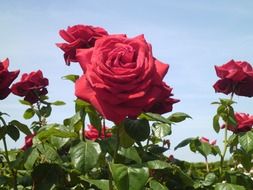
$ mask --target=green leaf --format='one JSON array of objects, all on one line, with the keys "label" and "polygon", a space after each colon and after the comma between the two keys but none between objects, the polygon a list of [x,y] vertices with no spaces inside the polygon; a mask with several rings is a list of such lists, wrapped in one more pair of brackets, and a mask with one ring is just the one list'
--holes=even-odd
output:
[{"label": "green leaf", "polygon": [[137,163],[141,163],[142,161],[135,147],[132,147],[128,148],[121,148],[118,153],[119,154],[131,160],[133,160]]},{"label": "green leaf", "polygon": [[[210,154],[212,153],[212,149],[213,145],[208,144],[210,143],[202,142],[197,139],[195,142],[191,142],[194,143],[197,151],[205,157],[206,157]],[[198,140],[199,142],[196,141]]]},{"label": "green leaf", "polygon": [[148,179],[149,173],[148,168],[143,167],[143,168],[132,167],[128,167],[122,164],[110,164],[109,166],[115,183],[118,189],[123,190],[130,190],[128,189],[135,190],[143,190],[146,183]]},{"label": "green leaf", "polygon": [[60,163],[62,163],[62,161],[57,151],[53,146],[52,148],[52,145],[48,143],[44,143],[42,144],[38,144],[35,148],[39,153],[41,157],[45,158],[43,159],[49,162]]},{"label": "green leaf", "polygon": [[222,183],[217,183],[215,186],[215,190],[246,190],[243,186],[235,185],[236,184]]},{"label": "green leaf", "polygon": [[13,125],[9,125],[7,128],[7,134],[15,141],[17,141],[19,139],[20,135],[19,130],[14,126]]},{"label": "green leaf", "polygon": [[141,119],[145,119],[149,121],[155,121],[159,122],[158,121],[162,123],[171,124],[171,121],[168,119],[167,119],[159,114],[153,113],[147,112],[149,113],[143,113],[138,117]]},{"label": "green leaf", "polygon": [[239,134],[239,142],[243,149],[247,152],[249,152],[253,150],[253,132],[251,131],[250,131],[243,133]]},{"label": "green leaf", "polygon": [[116,128],[119,128],[115,130],[119,130],[120,144],[122,147],[127,148],[131,147],[134,143],[135,142],[134,139],[129,136],[126,132],[124,126],[120,125],[121,126],[116,126]]},{"label": "green leaf", "polygon": [[109,184],[109,180],[99,179],[100,180],[88,179],[86,177],[82,176],[80,176],[81,179],[93,185],[94,185],[101,190],[108,190]]},{"label": "green leaf", "polygon": [[217,113],[213,118],[213,128],[217,134],[220,130],[220,128],[219,119],[220,117]]},{"label": "green leaf", "polygon": [[168,188],[157,181],[155,180],[151,180],[149,183],[150,189],[153,190],[168,190]]},{"label": "green leaf", "polygon": [[39,153],[37,149],[35,148],[32,149],[27,151],[25,151],[26,160],[25,158],[25,160],[24,167],[28,170],[34,169],[33,168],[33,167],[35,163],[39,156]]},{"label": "green leaf", "polygon": [[52,136],[64,138],[76,138],[79,136],[76,133],[68,131],[61,130],[56,128],[56,127],[60,127],[58,125],[54,125],[53,127],[48,128],[44,130],[39,131],[39,133],[37,135],[38,138],[42,141],[46,139],[47,139]]},{"label": "green leaf", "polygon": [[214,184],[217,180],[217,176],[213,173],[208,173],[206,176],[204,182],[203,180],[203,185],[206,186],[210,186]]},{"label": "green leaf", "polygon": [[0,140],[6,135],[7,131],[7,127],[5,126],[1,127],[0,128]]},{"label": "green leaf", "polygon": [[175,113],[170,116],[169,117],[168,119],[172,122],[179,122],[183,121],[187,118],[191,118],[192,117],[187,114],[181,112],[177,112]]},{"label": "green leaf", "polygon": [[54,101],[56,102],[52,102],[51,104],[57,106],[65,105],[66,103],[62,101]]},{"label": "green leaf", "polygon": [[34,116],[35,112],[32,108],[28,108],[24,113],[23,115],[24,119],[30,119]]},{"label": "green leaf", "polygon": [[88,141],[84,142],[83,141],[73,147],[71,147],[70,152],[71,161],[75,168],[84,173],[88,172],[91,169],[96,165],[101,151],[99,144],[95,142],[86,140]]},{"label": "green leaf", "polygon": [[63,75],[62,79],[69,80],[73,82],[74,82],[80,77],[77,75],[72,74],[64,76]]},{"label": "green leaf", "polygon": [[164,161],[158,160],[151,160],[153,161],[149,161],[144,164],[150,169],[160,169],[158,170],[162,169],[169,168],[172,166],[170,164]]},{"label": "green leaf", "polygon": [[65,178],[65,173],[64,171],[59,165],[55,164],[46,163],[42,163],[35,167],[32,172],[33,186],[34,189],[47,190],[51,189],[56,186],[64,188],[63,187],[63,186]]},{"label": "green leaf", "polygon": [[156,137],[161,138],[165,137],[166,136],[171,134],[171,126],[167,124],[159,123],[157,123],[153,125],[154,127],[154,133]]},{"label": "green leaf", "polygon": [[197,139],[195,138],[188,138],[184,140],[179,143],[174,149],[175,150],[179,148],[183,147],[189,144],[192,140]]},{"label": "green leaf", "polygon": [[49,117],[51,115],[52,109],[49,103],[47,106],[43,106],[40,111],[40,115],[44,117]]},{"label": "green leaf", "polygon": [[148,120],[144,119],[138,119],[134,120],[126,118],[124,121],[124,127],[127,134],[133,139],[137,141],[142,141],[146,140],[149,136],[150,132],[150,128]]},{"label": "green leaf", "polygon": [[96,128],[99,131],[101,131],[102,126],[101,123],[102,119],[99,115],[97,111],[92,106],[88,106],[85,108],[85,112],[88,114],[89,120],[92,126]]},{"label": "green leaf", "polygon": [[13,121],[9,122],[9,125],[12,125],[16,127],[22,132],[27,135],[31,135],[32,134],[30,130],[27,125],[23,124],[20,122],[16,120],[11,120]]},{"label": "green leaf", "polygon": [[19,102],[24,105],[32,106],[33,105],[29,102],[25,100],[21,100],[20,98]]}]

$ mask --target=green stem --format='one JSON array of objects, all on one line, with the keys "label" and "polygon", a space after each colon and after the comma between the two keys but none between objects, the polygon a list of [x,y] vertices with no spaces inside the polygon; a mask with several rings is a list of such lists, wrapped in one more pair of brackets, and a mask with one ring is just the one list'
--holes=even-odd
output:
[{"label": "green stem", "polygon": [[80,111],[81,119],[82,126],[81,131],[82,129],[81,133],[82,135],[81,140],[85,142],[86,141],[85,132],[85,115],[83,110]]},{"label": "green stem", "polygon": [[42,118],[40,110],[41,108],[40,109],[40,104],[41,103],[37,102],[37,107],[38,111],[34,113],[38,113],[37,114],[39,121],[39,126],[41,129],[42,125]]},{"label": "green stem", "polygon": [[[223,152],[221,156],[220,165],[220,173],[223,173],[224,161],[225,157],[228,147],[228,118],[227,121],[225,123],[224,139],[224,147]],[[232,101],[234,93],[232,92],[230,99]],[[228,116],[229,118],[229,113]]]},{"label": "green stem", "polygon": [[117,126],[116,127],[116,145],[113,157],[113,163],[115,163],[116,158],[120,145],[119,129],[119,127],[124,127],[121,125]]},{"label": "green stem", "polygon": [[207,173],[209,173],[209,165],[207,157],[205,157],[205,162]]}]

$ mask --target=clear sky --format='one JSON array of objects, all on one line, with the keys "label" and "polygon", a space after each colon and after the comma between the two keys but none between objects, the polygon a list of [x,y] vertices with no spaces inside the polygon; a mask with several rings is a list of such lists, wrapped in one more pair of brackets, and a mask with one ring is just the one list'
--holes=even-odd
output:
[{"label": "clear sky", "polygon": [[[126,33],[130,38],[143,33],[147,41],[152,44],[154,57],[170,65],[170,69],[165,78],[166,82],[173,87],[174,97],[182,101],[175,105],[173,112],[186,112],[194,118],[174,126],[171,138],[172,148],[185,138],[189,137],[202,136],[212,139],[217,139],[221,145],[223,133],[217,134],[212,130],[212,118],[216,110],[216,106],[209,104],[224,95],[216,94],[212,86],[217,80],[213,65],[221,65],[232,59],[246,61],[253,64],[253,0],[225,0],[221,1],[215,0],[196,1],[198,0],[166,1],[142,0],[138,1],[98,0],[94,1],[82,0],[65,1],[55,0],[34,1],[30,0],[20,1],[11,0],[5,1],[1,0],[0,11],[0,59],[2,60],[7,57],[10,59],[10,70],[20,69],[22,73],[41,69],[50,82],[49,89],[50,100],[62,100],[66,102],[66,106],[54,109],[50,122],[62,122],[63,118],[70,117],[74,112],[74,89],[72,83],[61,79],[62,76],[69,74],[81,74],[78,64],[73,63],[70,67],[65,66],[62,52],[54,44],[62,41],[58,34],[59,30],[77,24],[84,24],[104,27],[110,33]],[[31,123],[21,118],[25,107],[18,104],[19,97],[11,95],[6,99],[0,102],[0,110],[9,113],[13,119],[18,119],[27,124]],[[253,103],[252,98],[234,97],[237,102],[236,111],[253,113]],[[195,161],[202,158],[190,152],[186,147],[175,152],[171,150],[167,154],[174,154],[175,157]],[[18,148],[23,144],[24,138],[16,142],[9,140],[9,146]]]}]

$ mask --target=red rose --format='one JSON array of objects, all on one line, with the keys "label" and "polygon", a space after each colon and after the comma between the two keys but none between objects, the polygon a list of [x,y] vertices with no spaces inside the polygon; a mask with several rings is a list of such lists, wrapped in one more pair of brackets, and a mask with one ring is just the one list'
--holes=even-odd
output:
[{"label": "red rose", "polygon": [[[235,113],[235,118],[237,122],[237,125],[235,126],[230,125],[228,126],[228,130],[229,130],[235,133],[244,132],[250,131],[252,129],[253,123],[253,115],[251,115],[244,113]],[[226,126],[224,125],[221,127],[223,128]]]},{"label": "red rose", "polygon": [[34,134],[30,134],[32,135],[27,135],[25,138],[25,145],[21,148],[24,152],[25,151],[33,145],[33,141],[32,141],[34,136],[36,135]]},{"label": "red rose", "polygon": [[16,83],[12,85],[11,89],[13,94],[23,97],[24,97],[24,99],[32,104],[37,102],[38,101],[40,96],[48,94],[47,93],[47,89],[44,87],[48,86],[48,79],[43,77],[42,71],[38,70],[37,72],[32,72],[29,74],[26,73],[22,75],[21,81]]},{"label": "red rose", "polygon": [[172,93],[172,89],[162,81],[169,68],[169,64],[164,64],[153,57],[152,52],[151,45],[146,42],[143,35],[138,36],[134,38],[128,38],[123,35],[112,35],[110,36],[105,36],[97,40],[95,46],[89,49],[79,49],[77,52],[77,58],[82,68],[85,68],[86,73],[77,80],[75,86],[75,93],[77,97],[92,104],[101,115],[108,119],[117,123],[121,122],[125,117],[136,117],[143,112],[152,112],[162,114],[172,110],[172,105],[180,100],[171,99]]},{"label": "red rose", "polygon": [[9,87],[11,84],[17,77],[19,73],[19,70],[15,71],[8,71],[9,64],[9,60],[7,59],[5,59],[2,63],[0,60],[0,100],[2,100],[6,98],[10,93],[11,91]]},{"label": "red rose", "polygon": [[94,141],[98,139],[98,138],[103,139],[113,136],[112,135],[109,131],[108,133],[108,128],[106,127],[102,128],[101,133],[100,135],[99,132],[96,128],[91,125],[88,125],[89,130],[85,130],[85,136],[86,138]]},{"label": "red rose", "polygon": [[90,26],[84,25],[75,25],[71,27],[66,28],[68,29],[66,30],[60,30],[59,34],[64,40],[68,42],[69,43],[57,43],[56,45],[65,52],[64,54],[64,58],[67,65],[69,65],[71,61],[72,62],[76,62],[76,49],[83,48],[89,48],[94,46],[96,39],[109,34],[103,28]]},{"label": "red rose", "polygon": [[215,69],[218,77],[222,78],[216,82],[213,86],[216,92],[221,92],[225,94],[229,94],[233,92],[234,93],[240,96],[244,96],[251,97],[253,96],[253,69],[251,65],[249,63],[245,62],[231,60],[227,63],[221,66],[215,66]]},{"label": "red rose", "polygon": [[209,143],[209,139],[204,137],[201,137],[199,140],[203,143],[207,143],[211,145],[215,145],[216,144],[216,140],[214,140],[210,142]]}]

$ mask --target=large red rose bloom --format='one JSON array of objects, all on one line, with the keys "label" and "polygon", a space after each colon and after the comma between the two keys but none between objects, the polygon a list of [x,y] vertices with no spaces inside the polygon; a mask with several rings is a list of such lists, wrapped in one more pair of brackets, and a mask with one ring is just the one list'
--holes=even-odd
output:
[{"label": "large red rose bloom", "polygon": [[97,111],[107,119],[117,123],[121,122],[125,117],[136,117],[143,112],[152,112],[162,114],[172,110],[172,105],[180,100],[171,99],[172,93],[172,89],[162,81],[170,65],[165,64],[153,57],[152,52],[151,45],[146,42],[143,35],[138,36],[134,38],[128,38],[124,35],[110,35],[98,39],[93,48],[85,49],[78,49],[76,57],[85,72],[76,82],[75,87],[75,93],[77,97],[90,103],[96,108]]}]

